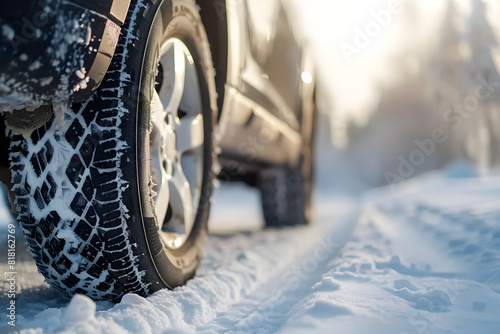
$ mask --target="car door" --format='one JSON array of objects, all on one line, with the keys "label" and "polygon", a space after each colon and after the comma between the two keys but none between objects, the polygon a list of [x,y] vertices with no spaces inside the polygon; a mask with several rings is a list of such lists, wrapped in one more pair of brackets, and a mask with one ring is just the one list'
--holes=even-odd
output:
[{"label": "car door", "polygon": [[[220,158],[235,159],[242,162],[261,162],[268,165],[287,164],[294,164],[298,157],[301,143],[300,122],[299,116],[301,99],[300,89],[303,58],[301,46],[293,31],[285,3],[280,0],[226,0],[228,15],[228,67],[224,102],[218,136],[222,153]],[[254,138],[258,138],[256,144]]]},{"label": "car door", "polygon": [[[297,107],[302,55],[301,49],[293,33],[292,23],[289,18],[288,14],[283,2],[279,0],[246,0],[249,47],[250,55],[256,63],[260,69],[260,77],[274,88],[270,91],[260,91],[263,95],[271,98],[270,94],[277,92],[290,110],[296,116]],[[244,76],[244,80],[249,78]]]}]

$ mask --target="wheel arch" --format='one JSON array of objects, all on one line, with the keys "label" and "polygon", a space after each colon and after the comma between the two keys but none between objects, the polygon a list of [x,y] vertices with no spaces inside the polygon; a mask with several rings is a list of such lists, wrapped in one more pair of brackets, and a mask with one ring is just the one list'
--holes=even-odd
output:
[{"label": "wheel arch", "polygon": [[229,42],[228,41],[228,22],[226,6],[226,0],[212,0],[208,1],[198,0],[196,2],[200,9],[200,13],[203,24],[206,31],[211,50],[213,63],[215,70],[215,78],[216,88],[218,96],[217,100],[218,112],[218,118],[219,120],[222,110],[225,92],[225,87],[227,76]]}]

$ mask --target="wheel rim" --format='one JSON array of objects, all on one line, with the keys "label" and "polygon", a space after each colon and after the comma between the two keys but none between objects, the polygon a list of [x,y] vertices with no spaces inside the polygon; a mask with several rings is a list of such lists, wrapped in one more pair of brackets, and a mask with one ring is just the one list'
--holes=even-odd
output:
[{"label": "wheel rim", "polygon": [[202,101],[196,67],[193,58],[186,45],[180,40],[176,38],[171,38],[164,43],[161,49],[155,88],[151,104],[150,145],[150,162],[152,195],[158,228],[164,244],[171,249],[177,249],[184,245],[189,236],[194,224],[202,189],[203,167],[204,126],[202,108]]}]

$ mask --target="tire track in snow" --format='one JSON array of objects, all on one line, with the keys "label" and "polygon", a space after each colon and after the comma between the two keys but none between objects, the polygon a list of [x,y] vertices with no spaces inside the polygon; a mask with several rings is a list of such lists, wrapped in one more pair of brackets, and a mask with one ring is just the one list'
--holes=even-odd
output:
[{"label": "tire track in snow", "polygon": [[298,246],[299,250],[289,263],[280,270],[276,270],[274,275],[257,286],[253,293],[242,300],[233,304],[231,308],[218,314],[214,320],[207,324],[196,328],[196,332],[224,332],[228,331],[245,332],[252,332],[256,331],[270,333],[279,329],[281,325],[289,316],[289,311],[309,293],[311,287],[321,280],[327,269],[327,263],[337,256],[340,250],[350,238],[351,234],[355,227],[359,212],[351,203],[348,209],[344,208],[332,217],[335,207],[331,207],[331,211],[326,211],[315,219],[314,224],[305,236],[298,230],[303,245]]}]

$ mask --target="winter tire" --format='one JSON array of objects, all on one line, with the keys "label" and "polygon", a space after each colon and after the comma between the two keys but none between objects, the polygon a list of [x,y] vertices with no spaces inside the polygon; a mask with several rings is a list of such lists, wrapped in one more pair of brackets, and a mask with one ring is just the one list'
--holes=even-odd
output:
[{"label": "winter tire", "polygon": [[83,293],[95,299],[117,299],[129,292],[145,295],[163,288],[173,288],[183,284],[194,275],[201,258],[209,212],[212,178],[212,131],[217,108],[213,68],[207,37],[194,0],[146,1],[133,1],[110,68],[98,91],[85,103],[73,106],[61,116],[56,114],[50,122],[26,139],[15,137],[11,147],[11,166],[19,220],[39,270],[53,287],[67,294]]},{"label": "winter tire", "polygon": [[311,221],[314,174],[314,141],[315,115],[316,112],[314,98],[314,90],[310,88],[303,95],[302,108],[300,114],[302,118],[302,148],[298,163],[294,166],[286,166],[279,168],[273,168],[265,169],[259,172],[257,180],[257,184],[261,195],[261,203],[266,227],[283,227],[301,225],[306,225]]}]

